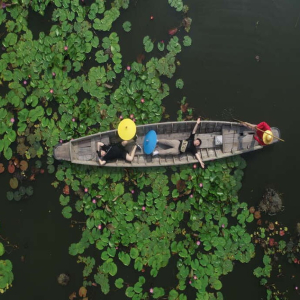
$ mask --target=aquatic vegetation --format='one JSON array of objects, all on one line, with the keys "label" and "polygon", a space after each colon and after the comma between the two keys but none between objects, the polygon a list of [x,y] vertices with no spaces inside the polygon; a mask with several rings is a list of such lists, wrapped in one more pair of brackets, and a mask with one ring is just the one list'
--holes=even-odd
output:
[{"label": "aquatic vegetation", "polygon": [[151,52],[153,50],[154,46],[154,45],[152,41],[149,36],[145,36],[143,40],[143,42],[145,49],[146,52]]},{"label": "aquatic vegetation", "polygon": [[127,21],[125,21],[122,26],[123,26],[124,31],[129,32],[131,31],[131,26],[132,26],[131,22]]},{"label": "aquatic vegetation", "polygon": [[184,36],[183,45],[187,47],[187,46],[191,46],[192,42],[192,39],[188,36]]},{"label": "aquatic vegetation", "polygon": [[[0,260],[0,293],[3,293],[12,286],[12,282],[14,278],[12,271],[12,264],[10,260]],[[4,255],[5,255],[5,246],[0,241],[0,257]]]},{"label": "aquatic vegetation", "polygon": [[[254,269],[253,274],[260,279],[260,284],[266,288],[267,299],[290,299],[289,294],[292,289],[297,289],[297,285],[288,286],[293,282],[293,279],[297,280],[293,269],[288,268],[286,265],[287,262],[296,266],[300,263],[299,257],[300,241],[298,233],[294,234],[286,227],[277,221],[269,221],[267,215],[263,214],[261,219],[257,221],[258,226],[252,235],[252,240],[256,247],[261,247],[264,253],[262,263],[261,265]],[[283,282],[286,284],[278,284],[278,279],[282,276],[288,277],[292,280]],[[263,201],[265,201],[267,196],[274,195],[271,190],[267,190],[267,194],[264,195]]]},{"label": "aquatic vegetation", "polygon": [[[155,278],[161,269],[167,266],[172,256],[176,258],[178,271],[177,275],[178,285],[171,290],[160,287],[153,287],[153,297],[158,298],[170,293],[173,297],[186,289],[188,284],[196,290],[198,297],[206,297],[210,294],[209,287],[218,291],[222,286],[219,277],[232,271],[234,259],[246,263],[254,256],[254,248],[250,235],[246,232],[245,223],[253,221],[253,216],[249,211],[246,204],[238,202],[237,193],[241,186],[240,182],[243,174],[241,168],[245,168],[245,163],[240,157],[209,164],[207,170],[195,169],[190,167],[172,168],[171,182],[169,182],[166,169],[162,168],[141,170],[89,169],[88,175],[84,170],[88,167],[63,164],[56,173],[56,178],[64,184],[72,184],[75,180],[81,183],[76,189],[77,201],[69,201],[69,196],[60,195],[60,201],[65,207],[62,212],[68,218],[72,218],[71,211],[83,212],[86,216],[86,224],[80,240],[70,246],[69,253],[79,258],[78,262],[86,263],[84,271],[84,286],[89,286],[94,282],[99,284],[104,294],[110,293],[110,277],[116,277],[115,284],[121,290],[124,280],[118,276],[118,260],[125,266],[132,267],[138,272],[144,272]],[[145,299],[149,293],[143,287],[145,278],[142,275],[137,283],[127,285],[125,294],[135,299]],[[95,270],[95,259],[81,256],[91,247],[100,250],[101,262]],[[237,224],[232,226],[228,224],[228,216],[236,218]],[[220,292],[216,292],[216,297],[221,297]],[[183,293],[180,299],[186,299]]]},{"label": "aquatic vegetation", "polygon": [[[160,168],[143,170],[103,169],[72,165],[66,162],[55,167],[53,157],[53,147],[66,140],[116,127],[120,119],[129,117],[139,124],[159,122],[164,114],[163,99],[169,95],[169,87],[164,81],[165,77],[172,78],[180,62],[175,58],[182,50],[181,40],[176,36],[179,26],[170,30],[168,40],[158,42],[157,49],[153,47],[155,39],[145,36],[143,42],[145,53],[156,52],[160,55],[149,58],[143,53],[139,55],[138,62],[124,64],[118,33],[110,31],[121,10],[129,7],[129,0],[117,0],[109,2],[95,0],[91,5],[69,0],[44,2],[33,0],[0,11],[0,19],[6,29],[2,44],[5,48],[0,59],[0,82],[5,88],[6,93],[0,99],[0,151],[8,161],[16,153],[21,157],[19,167],[11,163],[7,169],[15,175],[18,171],[27,172],[28,181],[32,181],[46,169],[57,178],[51,185],[62,190],[59,200],[62,206],[62,215],[74,224],[79,213],[85,216],[86,220],[80,240],[70,245],[69,253],[83,263],[83,287],[78,294],[85,298],[86,288],[98,284],[104,294],[109,294],[113,283],[116,288],[122,289],[128,298],[139,299],[167,297],[171,299],[186,299],[185,289],[193,289],[199,299],[222,299],[220,277],[232,271],[234,260],[246,263],[254,256],[254,247],[246,230],[246,223],[254,220],[246,204],[238,202],[237,193],[240,188],[245,162],[241,157],[210,163],[205,170],[188,166],[169,169]],[[36,38],[28,27],[28,9],[44,14],[49,2],[53,8],[49,32],[40,32]],[[145,278],[157,277],[161,269],[169,265],[171,258],[175,261],[177,270],[176,285],[171,287],[149,285]],[[7,193],[7,199],[17,201],[33,192],[32,188],[19,185],[21,178],[13,177],[10,182],[14,190]],[[125,283],[119,272],[121,268],[132,268],[138,275],[138,282]],[[183,97],[178,118],[192,118],[193,111]],[[189,8],[181,1],[171,1],[169,5],[186,14]],[[192,20],[185,14],[180,25],[188,32]],[[191,45],[191,39],[187,35],[183,39],[183,46]],[[129,31],[129,20],[123,24],[124,30]],[[183,88],[183,79],[176,82],[178,88]],[[97,253],[97,257],[90,256],[90,248]],[[47,168],[42,168],[45,158],[47,162]],[[77,297],[75,291],[69,299]],[[229,218],[235,221],[230,225]],[[4,172],[4,164],[0,168]]]},{"label": "aquatic vegetation", "polygon": [[184,85],[184,83],[182,79],[178,79],[176,82],[176,87],[180,89],[182,89]]},{"label": "aquatic vegetation", "polygon": [[184,7],[183,1],[181,0],[168,0],[169,3],[172,8],[173,6],[176,10],[177,11],[182,11]]}]

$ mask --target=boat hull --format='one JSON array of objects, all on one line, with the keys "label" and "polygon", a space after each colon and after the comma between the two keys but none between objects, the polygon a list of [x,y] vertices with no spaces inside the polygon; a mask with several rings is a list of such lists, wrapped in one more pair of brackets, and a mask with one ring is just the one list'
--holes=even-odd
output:
[{"label": "boat hull", "polygon": [[[202,144],[198,150],[204,162],[217,159],[224,158],[249,152],[264,148],[258,144],[253,137],[254,131],[236,122],[208,121],[202,121],[198,127],[195,137],[202,139]],[[112,130],[103,132],[72,140],[66,143],[57,145],[54,150],[54,157],[58,160],[65,160],[73,163],[86,165],[99,166],[98,157],[96,151],[97,143],[101,141],[106,144],[116,143],[121,141],[117,134],[117,130]],[[145,167],[168,166],[198,163],[197,159],[191,153],[184,153],[179,155],[155,156],[145,154],[143,151],[137,151],[132,162],[130,162],[120,159],[108,162],[104,167]],[[151,130],[155,130],[157,134],[157,139],[174,139],[179,140],[188,138],[195,125],[195,121],[185,121],[181,122],[168,122],[143,125],[137,126],[137,143],[143,145],[144,136]],[[275,136],[280,137],[280,132],[278,128],[272,126],[272,131]],[[216,142],[216,136],[222,136],[222,144],[217,146]],[[134,144],[128,144],[128,152]],[[161,147],[158,143],[157,147],[158,151]],[[274,138],[273,143],[279,141]]]}]

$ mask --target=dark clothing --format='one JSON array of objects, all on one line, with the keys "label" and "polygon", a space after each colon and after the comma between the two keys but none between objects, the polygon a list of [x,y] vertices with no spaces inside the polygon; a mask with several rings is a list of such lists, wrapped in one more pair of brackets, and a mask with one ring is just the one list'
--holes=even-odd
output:
[{"label": "dark clothing", "polygon": [[[111,160],[121,158],[125,160],[126,160],[126,156],[128,153],[122,145],[121,143],[117,143],[117,144],[108,145],[104,145],[100,148],[106,152],[106,155],[102,157],[98,157],[103,161],[105,161],[107,162]],[[100,155],[100,152],[99,153]]]},{"label": "dark clothing", "polygon": [[256,130],[256,135],[258,136],[254,136],[254,138],[260,145],[264,146],[266,145],[263,141],[263,136],[264,132],[260,131],[261,130],[264,130],[262,131],[271,130],[270,126],[265,122],[262,122],[260,123],[256,126],[259,130]]},{"label": "dark clothing", "polygon": [[[197,153],[197,149],[195,145],[194,144],[194,140],[195,134],[191,133],[188,139],[186,140],[181,140],[180,142],[179,149],[180,153],[190,152],[191,153],[194,155],[198,154]],[[184,152],[182,151],[181,150],[182,145],[183,141],[187,141],[187,145],[186,148]]]}]

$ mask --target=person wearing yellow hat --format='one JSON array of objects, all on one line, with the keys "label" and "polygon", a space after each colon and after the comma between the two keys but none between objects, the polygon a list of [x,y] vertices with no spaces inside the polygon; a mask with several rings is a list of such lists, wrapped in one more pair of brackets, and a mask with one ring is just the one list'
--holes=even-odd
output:
[{"label": "person wearing yellow hat", "polygon": [[262,122],[256,125],[245,122],[242,123],[246,124],[244,125],[256,131],[254,138],[260,145],[264,146],[272,143],[274,137],[270,127],[266,122]]}]

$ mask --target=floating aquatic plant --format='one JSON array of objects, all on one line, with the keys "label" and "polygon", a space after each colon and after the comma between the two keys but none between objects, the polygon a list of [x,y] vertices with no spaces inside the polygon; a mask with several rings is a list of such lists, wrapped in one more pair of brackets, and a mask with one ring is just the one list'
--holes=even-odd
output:
[{"label": "floating aquatic plant", "polygon": [[184,85],[184,83],[182,79],[178,79],[176,82],[176,87],[180,89],[182,89]]},{"label": "floating aquatic plant", "polygon": [[184,36],[183,45],[187,47],[187,46],[191,46],[192,42],[192,39],[188,36]]},{"label": "floating aquatic plant", "polygon": [[122,26],[123,26],[123,28],[126,32],[130,32],[131,30],[131,22],[127,21],[125,21]]},{"label": "floating aquatic plant", "polygon": [[153,50],[154,46],[154,45],[152,41],[149,36],[145,36],[143,40],[143,42],[145,49],[146,52],[151,52]]},{"label": "floating aquatic plant", "polygon": [[175,8],[178,12],[183,10],[184,5],[182,0],[168,0],[168,2],[170,5],[170,6]]}]

